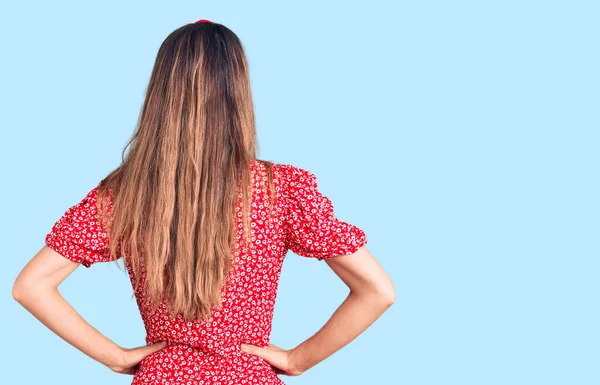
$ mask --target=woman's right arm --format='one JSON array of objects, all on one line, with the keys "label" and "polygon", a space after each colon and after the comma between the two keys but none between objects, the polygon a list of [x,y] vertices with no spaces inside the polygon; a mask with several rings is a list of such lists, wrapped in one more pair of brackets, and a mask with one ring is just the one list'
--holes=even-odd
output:
[{"label": "woman's right arm", "polygon": [[350,289],[350,293],[320,330],[311,337],[289,351],[289,365],[295,375],[300,374],[321,362],[353,340],[365,330],[395,302],[395,290],[390,278],[382,267],[366,248],[362,246],[353,254],[336,256],[324,260],[331,268]]},{"label": "woman's right arm", "polygon": [[350,289],[350,293],[320,330],[293,349],[286,350],[272,344],[264,348],[254,345],[242,344],[241,349],[246,352],[263,358],[273,366],[278,374],[297,376],[321,362],[353,340],[365,330],[395,302],[395,290],[389,277],[378,262],[363,245],[352,254],[347,254],[324,258],[326,262]]},{"label": "woman's right arm", "polygon": [[319,191],[316,175],[305,169],[291,165],[280,165],[276,168],[281,177],[281,189],[287,213],[285,224],[286,234],[285,241],[287,248],[297,255],[325,261],[350,289],[349,295],[337,309],[323,327],[311,337],[291,350],[285,350],[271,344],[265,347],[242,344],[241,349],[246,352],[263,358],[273,366],[279,374],[299,375],[322,361],[354,339],[365,330],[395,302],[395,290],[389,277],[381,266],[365,247],[367,240],[365,232],[355,225],[341,220],[335,215],[332,200]]}]

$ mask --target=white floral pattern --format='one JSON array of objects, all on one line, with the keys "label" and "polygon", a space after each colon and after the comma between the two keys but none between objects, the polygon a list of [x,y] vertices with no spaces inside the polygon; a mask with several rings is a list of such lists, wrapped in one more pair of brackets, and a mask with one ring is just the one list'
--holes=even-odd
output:
[{"label": "white floral pattern", "polygon": [[[222,292],[223,304],[221,310],[213,310],[211,317],[207,322],[188,322],[167,312],[163,303],[153,314],[142,284],[134,293],[146,330],[146,343],[151,344],[163,340],[168,341],[168,346],[143,360],[133,378],[132,385],[149,384],[225,385],[230,384],[280,385],[284,384],[270,364],[263,359],[240,350],[240,343],[247,343],[265,347],[269,344],[273,313],[282,264],[288,250],[300,256],[324,260],[338,255],[351,254],[367,243],[366,235],[360,228],[336,218],[331,200],[318,190],[316,176],[309,171],[289,164],[274,164],[275,218],[270,224],[267,217],[267,198],[264,194],[266,176],[264,163],[256,161],[251,166],[255,176],[262,175],[254,178],[251,220],[252,247],[244,250],[237,245],[233,256],[237,265]],[[45,244],[67,258],[89,267],[95,263],[109,261],[108,238],[100,223],[96,209],[97,185],[77,204],[69,208],[55,224],[45,238]],[[242,233],[240,207],[238,207],[238,240]],[[127,270],[132,283],[136,281],[133,272]]]}]

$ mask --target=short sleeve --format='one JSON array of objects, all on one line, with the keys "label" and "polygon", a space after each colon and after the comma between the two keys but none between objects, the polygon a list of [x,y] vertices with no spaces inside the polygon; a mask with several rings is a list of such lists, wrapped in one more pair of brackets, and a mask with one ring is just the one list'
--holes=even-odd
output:
[{"label": "short sleeve", "polygon": [[96,195],[99,185],[90,190],[80,202],[69,208],[66,211],[53,225],[50,232],[45,237],[45,244],[63,256],[69,259],[82,264],[88,268],[94,263],[99,262],[108,262],[110,258],[108,247],[108,238],[104,228],[98,215],[96,204]]},{"label": "short sleeve", "polygon": [[279,165],[281,173],[283,194],[286,198],[287,211],[286,220],[286,244],[288,249],[298,255],[323,260],[339,255],[347,255],[356,252],[359,248],[367,243],[367,238],[365,232],[357,226],[347,222],[339,220],[335,215],[332,201],[318,190],[317,180],[315,175],[309,171],[292,165]]}]

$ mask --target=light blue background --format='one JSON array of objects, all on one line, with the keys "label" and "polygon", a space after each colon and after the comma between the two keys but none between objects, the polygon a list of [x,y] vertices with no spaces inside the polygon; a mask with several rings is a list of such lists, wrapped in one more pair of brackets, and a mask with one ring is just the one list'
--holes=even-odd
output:
[{"label": "light blue background", "polygon": [[[598,299],[599,247],[599,67],[598,46],[600,9],[594,1],[454,1],[150,2],[55,2],[29,1],[3,4],[0,27],[3,51],[1,65],[2,145],[1,233],[4,268],[0,271],[3,342],[2,384],[130,384],[132,377],[115,374],[58,338],[11,298],[12,282],[22,267],[42,247],[45,234],[64,211],[78,201],[120,162],[121,152],[135,125],[157,49],[166,35],[183,24],[205,18],[225,24],[238,34],[247,49],[256,109],[261,158],[301,166],[317,174],[321,191],[333,200],[338,218],[361,226],[368,234],[368,248],[394,279],[398,301],[359,338],[300,377],[281,377],[287,384],[545,384],[600,384],[600,348]],[[324,264],[289,253],[283,268],[271,342],[289,349],[317,331],[347,294],[347,289]],[[119,344],[130,348],[144,344],[144,331],[127,276],[112,264],[98,264],[88,270],[81,266],[60,288],[64,296],[90,323]]]}]

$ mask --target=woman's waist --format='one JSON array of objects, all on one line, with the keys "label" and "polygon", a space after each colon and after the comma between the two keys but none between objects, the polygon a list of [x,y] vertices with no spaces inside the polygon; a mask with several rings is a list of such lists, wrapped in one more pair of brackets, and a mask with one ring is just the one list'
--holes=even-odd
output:
[{"label": "woman's waist", "polygon": [[255,378],[260,379],[260,383],[279,385],[283,384],[272,367],[266,360],[242,351],[238,348],[230,347],[210,348],[198,346],[191,346],[184,343],[168,341],[168,345],[164,348],[147,356],[140,362],[138,370],[135,375],[133,384],[169,382],[173,384],[182,383],[192,383],[206,381],[210,383],[216,379],[223,382],[232,380],[237,383],[243,379]]},{"label": "woman's waist", "polygon": [[265,360],[257,356],[242,351],[240,347],[241,343],[239,341],[224,343],[225,342],[216,343],[204,342],[197,344],[193,344],[167,340],[167,346],[160,350],[146,357],[140,364],[140,368],[153,366],[167,369],[174,365],[183,365],[193,370],[202,370],[209,369],[217,371],[221,369],[229,371],[234,370],[246,371],[251,368],[257,370],[273,370],[272,366]]},{"label": "woman's waist", "polygon": [[198,339],[186,341],[178,341],[165,338],[156,340],[157,341],[163,340],[167,342],[166,348],[170,348],[170,351],[179,353],[180,354],[191,354],[205,356],[215,356],[230,357],[243,352],[241,349],[241,341],[237,340],[210,339],[210,338]]}]

